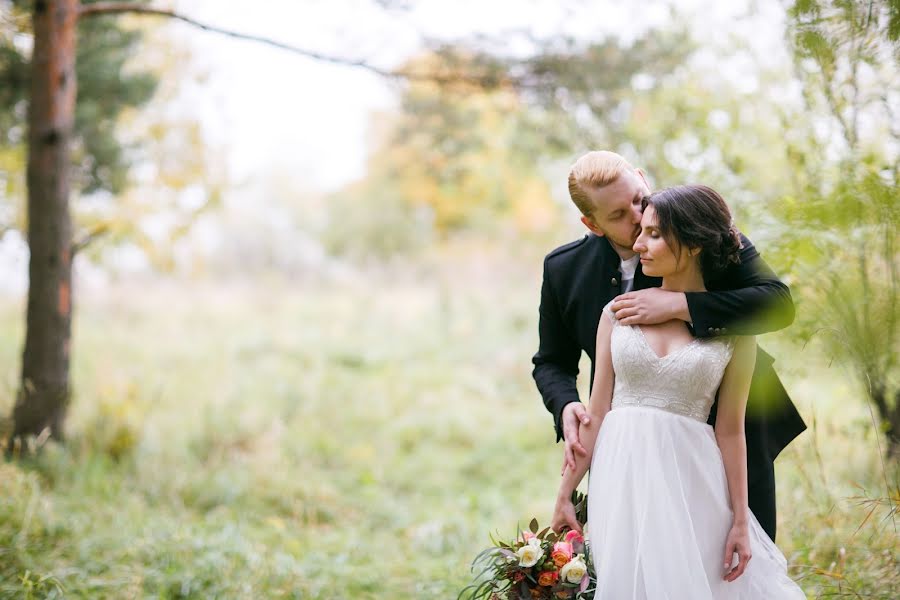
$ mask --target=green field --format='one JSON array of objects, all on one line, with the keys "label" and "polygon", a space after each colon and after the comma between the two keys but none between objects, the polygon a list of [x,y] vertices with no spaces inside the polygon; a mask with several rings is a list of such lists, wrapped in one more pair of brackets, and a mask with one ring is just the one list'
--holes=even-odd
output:
[{"label": "green field", "polygon": [[[469,580],[468,563],[488,542],[489,530],[510,534],[533,516],[549,522],[562,453],[530,376],[530,357],[536,348],[538,280],[531,274],[511,283],[482,274],[478,282],[464,285],[370,275],[345,284],[279,283],[222,286],[149,282],[82,296],[76,310],[73,350],[73,394],[68,442],[0,465],[0,598],[233,598],[386,599],[453,598]],[[888,489],[897,490],[897,467],[882,469],[874,428],[858,389],[837,365],[829,367],[812,347],[802,350],[781,338],[761,341],[778,359],[778,369],[811,428],[778,460],[779,543],[810,597],[894,598],[900,584],[896,521],[889,516]],[[0,414],[9,415],[16,389],[23,332],[23,302],[0,301]]]}]

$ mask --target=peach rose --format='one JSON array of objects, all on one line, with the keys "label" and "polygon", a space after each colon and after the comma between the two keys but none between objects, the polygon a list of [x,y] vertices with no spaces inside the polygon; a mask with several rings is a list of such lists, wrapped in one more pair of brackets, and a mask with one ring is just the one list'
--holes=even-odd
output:
[{"label": "peach rose", "polygon": [[557,567],[562,567],[573,557],[573,549],[572,544],[565,542],[556,542],[553,547],[551,558]]},{"label": "peach rose", "polygon": [[554,585],[558,581],[559,577],[559,571],[543,571],[539,574],[538,581],[539,586],[546,586],[548,587]]}]

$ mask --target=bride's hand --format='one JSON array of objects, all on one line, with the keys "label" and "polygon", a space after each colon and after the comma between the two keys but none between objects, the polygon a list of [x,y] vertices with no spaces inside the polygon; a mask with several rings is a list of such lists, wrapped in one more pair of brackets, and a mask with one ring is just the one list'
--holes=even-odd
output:
[{"label": "bride's hand", "polygon": [[565,527],[576,531],[583,535],[582,528],[576,518],[575,507],[570,499],[558,499],[556,505],[551,525],[552,530],[559,534]]},{"label": "bride's hand", "polygon": [[[724,567],[725,573],[724,580],[730,582],[734,581],[743,574],[751,558],[749,535],[749,527],[745,524],[739,524],[735,523],[732,527],[726,539]],[[738,554],[739,560],[738,564],[733,568],[731,567],[734,553]]]}]

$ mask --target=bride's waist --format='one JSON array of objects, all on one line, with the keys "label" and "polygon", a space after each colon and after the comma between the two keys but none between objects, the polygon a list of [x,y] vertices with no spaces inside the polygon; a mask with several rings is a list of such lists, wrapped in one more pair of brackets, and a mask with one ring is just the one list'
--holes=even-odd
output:
[{"label": "bride's waist", "polygon": [[690,418],[703,423],[707,422],[711,404],[701,399],[685,399],[639,392],[618,392],[614,396],[611,403],[611,409],[630,407],[651,408],[661,410],[676,415]]}]

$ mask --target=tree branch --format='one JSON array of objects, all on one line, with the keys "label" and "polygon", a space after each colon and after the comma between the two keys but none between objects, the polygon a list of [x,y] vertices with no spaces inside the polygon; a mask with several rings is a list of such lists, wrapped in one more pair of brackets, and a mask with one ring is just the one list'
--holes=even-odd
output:
[{"label": "tree branch", "polygon": [[81,236],[78,240],[73,242],[71,248],[71,253],[73,257],[78,253],[84,249],[97,238],[108,233],[110,229],[109,225],[105,224],[99,224],[86,233]]},{"label": "tree branch", "polygon": [[337,65],[363,69],[389,79],[433,82],[442,85],[463,83],[489,89],[503,87],[522,87],[525,82],[517,81],[507,73],[500,76],[494,73],[471,74],[463,73],[419,73],[407,71],[385,69],[364,61],[344,58],[327,55],[281,42],[267,37],[233,31],[198,21],[174,10],[137,5],[131,2],[98,2],[79,6],[79,18],[104,15],[129,13],[163,17],[178,20],[203,30],[243,40],[256,42],[312,59]]}]

